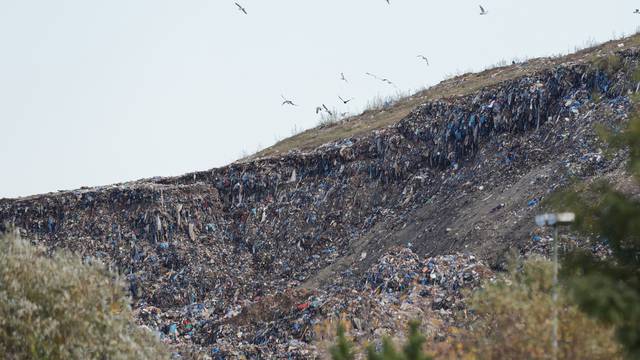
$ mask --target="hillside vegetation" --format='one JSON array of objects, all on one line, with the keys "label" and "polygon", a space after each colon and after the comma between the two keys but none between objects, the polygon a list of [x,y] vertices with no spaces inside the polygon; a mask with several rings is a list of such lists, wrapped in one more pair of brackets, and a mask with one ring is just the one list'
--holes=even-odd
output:
[{"label": "hillside vegetation", "polygon": [[469,95],[481,90],[518,77],[532,75],[540,71],[562,64],[586,62],[598,62],[612,52],[630,48],[640,45],[640,34],[619,40],[613,40],[601,45],[581,50],[565,56],[532,59],[519,64],[495,67],[478,73],[470,73],[458,76],[404,98],[397,99],[390,108],[368,110],[358,115],[347,118],[335,123],[310,129],[282,140],[240,161],[247,161],[261,157],[285,154],[291,150],[307,151],[312,150],[323,144],[345,138],[362,136],[374,130],[395,124],[407,116],[414,109],[425,102],[443,99],[452,99]]},{"label": "hillside vegetation", "polygon": [[49,258],[45,251],[13,236],[0,236],[0,357],[7,359],[168,359],[168,355],[163,346],[151,332],[137,326],[134,321],[129,299],[125,294],[125,285],[103,266],[98,264],[86,264],[73,255],[60,253]]},{"label": "hillside vegetation", "polygon": [[[428,344],[443,345],[453,329],[469,330],[465,319],[470,313],[468,293],[506,269],[510,253],[547,256],[553,235],[550,229],[536,227],[534,217],[544,211],[547,198],[577,182],[594,183],[605,179],[616,186],[629,184],[628,151],[602,142],[599,129],[605,127],[617,133],[627,127],[640,81],[640,42],[637,35],[563,57],[535,60],[454,78],[385,109],[368,111],[358,117],[313,129],[285,141],[257,156],[222,167],[171,177],[159,177],[120,184],[11,199],[0,199],[0,231],[15,228],[23,238],[40,244],[50,252],[69,250],[84,258],[96,258],[120,274],[129,293],[136,322],[152,329],[176,351],[204,353],[214,358],[316,358],[323,353],[317,342],[327,337],[324,324],[340,319],[353,325],[350,335],[356,343],[381,345],[385,337],[405,333],[407,321],[417,318]],[[592,246],[585,236],[571,235],[569,245],[607,256],[607,246]]]}]

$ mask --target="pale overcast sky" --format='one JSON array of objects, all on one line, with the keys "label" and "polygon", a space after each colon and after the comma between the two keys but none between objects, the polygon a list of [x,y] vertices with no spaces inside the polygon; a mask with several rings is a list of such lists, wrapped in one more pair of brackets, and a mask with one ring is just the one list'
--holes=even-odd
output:
[{"label": "pale overcast sky", "polygon": [[[431,85],[458,71],[478,70],[502,60],[565,53],[594,40],[599,42],[635,32],[640,20],[632,11],[640,5],[635,1],[540,0],[536,1],[488,0],[482,3],[490,14],[479,17],[478,1],[391,0],[391,6],[384,0],[241,0],[249,15],[240,13],[232,0],[39,0],[0,0],[0,158],[2,162],[0,197],[13,197],[58,190],[122,182],[146,177],[174,175],[221,166],[291,134],[292,129],[314,127],[319,120],[313,109],[321,102],[344,111],[359,112],[371,98],[392,94],[396,90],[364,75],[366,71],[391,79],[404,91]],[[301,105],[295,108],[281,106],[281,93]],[[337,96],[356,98],[348,107],[341,106]],[[429,57],[430,67],[416,57],[419,53]],[[342,71],[350,83],[339,80]]]}]

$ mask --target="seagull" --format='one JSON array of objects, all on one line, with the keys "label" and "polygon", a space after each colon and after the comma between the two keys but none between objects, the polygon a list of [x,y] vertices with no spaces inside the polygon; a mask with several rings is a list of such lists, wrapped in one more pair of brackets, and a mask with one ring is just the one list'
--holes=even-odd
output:
[{"label": "seagull", "polygon": [[371,73],[367,72],[365,74],[372,77],[377,80],[387,83],[387,84],[395,86],[395,85],[393,82],[386,78],[381,78]]},{"label": "seagull", "polygon": [[480,15],[487,15],[488,13],[489,12],[485,10],[482,5],[479,5],[480,9]]},{"label": "seagull", "polygon": [[418,55],[417,57],[420,58],[425,61],[428,66],[429,64],[428,58],[422,55]]},{"label": "seagull", "polygon": [[395,87],[395,84],[393,82],[386,78],[384,78],[380,80],[382,81],[389,84],[390,85],[394,85]]},{"label": "seagull", "polygon": [[244,12],[242,13],[247,14],[247,12],[245,8],[237,2],[235,2],[235,5],[238,7],[239,11]]},{"label": "seagull", "polygon": [[325,104],[322,104],[322,106],[327,113],[331,116],[333,116],[333,113],[327,108]]},{"label": "seagull", "polygon": [[348,83],[347,79],[345,78],[344,73],[341,72],[341,74],[340,72],[341,76],[340,80],[344,81]]},{"label": "seagull", "polygon": [[365,74],[372,77],[377,80],[379,80],[379,78],[375,75],[371,73],[367,72]]},{"label": "seagull", "polygon": [[367,72],[365,74],[372,77],[377,80],[385,82],[384,81],[387,79],[383,79],[371,73]]},{"label": "seagull", "polygon": [[284,101],[282,102],[282,106],[286,105],[297,106],[299,106],[292,102],[294,101],[292,101],[287,99],[282,95],[281,96]]},{"label": "seagull", "polygon": [[339,98],[345,105],[352,100],[353,100],[353,98],[346,100],[344,99],[340,96],[338,96]]},{"label": "seagull", "polygon": [[636,14],[640,14],[640,9],[634,9],[636,10],[632,13]]}]

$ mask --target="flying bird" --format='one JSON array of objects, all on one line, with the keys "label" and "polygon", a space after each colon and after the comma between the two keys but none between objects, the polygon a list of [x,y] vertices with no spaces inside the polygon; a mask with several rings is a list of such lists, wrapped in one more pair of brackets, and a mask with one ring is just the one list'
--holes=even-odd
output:
[{"label": "flying bird", "polygon": [[417,57],[420,58],[425,61],[428,66],[429,64],[428,58],[422,55],[418,55]]},{"label": "flying bird", "polygon": [[488,13],[489,12],[485,10],[482,5],[479,5],[480,11],[480,15],[487,15]]},{"label": "flying bird", "polygon": [[317,106],[315,110],[316,115],[317,114],[322,111],[323,111],[323,108],[321,106]]},{"label": "flying bird", "polygon": [[636,14],[640,14],[640,9],[634,9],[636,10],[632,13]]},{"label": "flying bird", "polygon": [[365,74],[372,77],[377,80],[387,83],[387,84],[395,86],[395,85],[393,82],[386,78],[381,78],[371,73],[367,72]]},{"label": "flying bird", "polygon": [[245,14],[247,14],[247,12],[245,8],[237,2],[235,2],[235,5],[239,8],[237,9]]},{"label": "flying bird", "polygon": [[292,101],[287,99],[282,95],[281,96],[283,100],[282,105],[282,106],[286,105],[295,106],[299,106]]},{"label": "flying bird", "polygon": [[386,0],[386,1],[390,6],[390,0]]},{"label": "flying bird", "polygon": [[327,108],[325,104],[322,104],[322,106],[327,113],[331,116],[333,116],[333,113]]},{"label": "flying bird", "polygon": [[341,76],[340,80],[344,81],[348,83],[348,80],[345,78],[344,73],[341,72],[341,74],[340,72]]},{"label": "flying bird", "polygon": [[353,98],[346,100],[344,99],[340,96],[338,96],[339,98],[345,105],[352,100],[353,100]]},{"label": "flying bird", "polygon": [[371,73],[367,72],[365,74],[377,80],[382,81],[384,80],[379,77]]},{"label": "flying bird", "polygon": [[377,80],[384,82],[390,83],[390,80],[389,80],[385,78],[381,78],[372,73],[366,72],[365,74],[372,77]]}]

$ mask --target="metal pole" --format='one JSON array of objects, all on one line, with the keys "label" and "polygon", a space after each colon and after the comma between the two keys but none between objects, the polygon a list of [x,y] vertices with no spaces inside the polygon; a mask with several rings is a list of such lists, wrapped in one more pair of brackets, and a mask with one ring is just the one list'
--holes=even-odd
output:
[{"label": "metal pole", "polygon": [[552,327],[552,358],[555,360],[557,359],[558,347],[558,311],[557,307],[558,289],[558,240],[559,242],[558,233],[558,226],[557,223],[554,227],[553,254],[553,273],[552,296],[552,302],[553,300],[552,309],[553,322]]},{"label": "metal pole", "polygon": [[552,359],[556,360],[558,356],[558,272],[558,263],[559,225],[564,224],[569,224],[575,221],[575,214],[571,212],[564,212],[552,214],[550,213],[537,215],[534,220],[538,226],[554,226],[553,249],[553,273],[552,296]]}]

